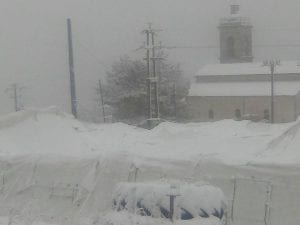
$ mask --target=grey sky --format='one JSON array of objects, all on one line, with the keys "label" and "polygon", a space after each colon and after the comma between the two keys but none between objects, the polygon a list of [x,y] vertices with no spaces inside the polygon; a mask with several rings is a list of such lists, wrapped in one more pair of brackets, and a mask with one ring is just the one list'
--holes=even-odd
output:
[{"label": "grey sky", "polygon": [[[13,111],[13,105],[8,95],[3,92],[11,83],[16,82],[27,87],[24,91],[23,101],[26,106],[33,106],[42,107],[52,105],[56,105],[69,112],[69,90],[68,79],[66,29],[66,18],[71,17],[73,21],[75,56],[79,103],[82,111],[93,108],[94,87],[99,77],[104,76],[106,70],[110,68],[111,63],[124,54],[134,57],[143,57],[142,52],[133,51],[141,46],[144,38],[141,33],[149,21],[157,27],[164,29],[159,38],[165,45],[180,46],[218,45],[218,32],[217,27],[219,18],[228,14],[229,1],[224,0],[63,0],[2,0],[0,11],[0,67],[1,81],[0,88],[1,114]],[[254,26],[254,45],[275,44],[300,44],[300,27],[298,23],[300,19],[300,0],[241,0],[243,14],[250,17]],[[167,52],[172,61],[181,63],[183,69],[186,75],[190,77],[202,64],[217,62],[219,53],[217,49],[174,49]],[[300,59],[300,48],[261,48],[254,48],[255,60],[262,60],[266,58],[295,59]]]}]

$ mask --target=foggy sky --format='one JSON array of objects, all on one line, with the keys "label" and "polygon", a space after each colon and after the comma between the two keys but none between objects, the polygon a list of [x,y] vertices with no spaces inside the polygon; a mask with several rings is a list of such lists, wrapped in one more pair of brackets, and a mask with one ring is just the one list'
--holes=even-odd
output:
[{"label": "foggy sky", "polygon": [[[13,104],[8,93],[3,93],[12,83],[16,82],[25,87],[21,100],[26,107],[44,107],[52,105],[56,105],[65,111],[70,112],[69,99],[69,83],[66,24],[66,18],[72,18],[74,42],[76,81],[78,89],[79,109],[81,114],[91,111],[96,104],[94,100],[96,97],[94,89],[98,79],[105,76],[105,71],[109,69],[111,64],[125,54],[137,58],[143,58],[143,51],[134,51],[145,41],[141,31],[146,27],[148,22],[152,22],[155,27],[163,29],[158,38],[166,46],[193,46],[218,45],[218,22],[220,18],[229,14],[229,1],[225,0],[1,0],[0,15],[0,90],[1,114],[13,111]],[[253,33],[254,45],[279,44],[300,44],[300,0],[241,0],[242,14],[251,18],[254,28]],[[180,63],[186,76],[191,77],[203,64],[218,62],[219,50],[215,49],[175,49],[166,51],[171,61]],[[256,61],[272,58],[285,60],[300,59],[300,48],[291,47],[279,48],[260,47],[254,49],[254,56]]]}]

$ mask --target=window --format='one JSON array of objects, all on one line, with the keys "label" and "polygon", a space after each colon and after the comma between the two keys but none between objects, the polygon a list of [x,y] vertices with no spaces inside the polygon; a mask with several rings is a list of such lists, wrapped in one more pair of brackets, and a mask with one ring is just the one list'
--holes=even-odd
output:
[{"label": "window", "polygon": [[236,109],[235,112],[235,118],[237,119],[241,119],[241,113],[240,109]]},{"label": "window", "polygon": [[233,37],[229,37],[227,40],[227,53],[228,57],[233,58],[235,57],[235,51],[234,49],[235,41]]},{"label": "window", "polygon": [[264,111],[264,119],[266,120],[270,120],[270,116],[269,111],[270,110],[266,109]]},{"label": "window", "polygon": [[235,4],[233,5],[231,5],[230,10],[232,15],[235,15],[239,13],[240,6]]},{"label": "window", "polygon": [[209,119],[214,119],[214,114],[213,110],[209,110]]}]

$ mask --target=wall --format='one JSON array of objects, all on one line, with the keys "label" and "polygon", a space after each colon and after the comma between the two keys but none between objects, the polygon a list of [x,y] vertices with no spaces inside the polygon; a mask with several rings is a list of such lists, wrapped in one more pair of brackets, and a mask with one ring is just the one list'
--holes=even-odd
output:
[{"label": "wall", "polygon": [[[225,97],[222,96],[218,97],[202,97],[187,97],[188,107],[188,114],[190,115],[190,119],[198,121],[207,121],[214,120],[231,119],[235,118],[235,110],[238,109],[240,110],[242,115],[248,118],[247,115],[251,115],[252,119],[254,115],[257,120],[264,120],[264,110],[268,110],[271,115],[271,100],[269,96],[265,96],[239,97],[241,96]],[[296,104],[300,98],[296,98],[295,96],[276,96],[275,101],[274,108],[275,112],[274,116],[275,122],[281,123],[284,122],[290,122],[295,120],[300,111],[300,104]],[[209,110],[213,110],[214,114],[214,118],[212,119],[209,118]],[[298,112],[296,111],[298,106]]]}]

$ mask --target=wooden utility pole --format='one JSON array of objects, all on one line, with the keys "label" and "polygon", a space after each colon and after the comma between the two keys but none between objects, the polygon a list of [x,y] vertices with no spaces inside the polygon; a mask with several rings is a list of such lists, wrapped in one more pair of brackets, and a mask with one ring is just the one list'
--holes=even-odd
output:
[{"label": "wooden utility pole", "polygon": [[264,66],[268,66],[270,67],[271,79],[271,123],[274,123],[275,121],[275,112],[274,106],[275,106],[274,89],[274,74],[276,66],[280,65],[280,61],[278,60],[269,60],[264,62]]},{"label": "wooden utility pole", "polygon": [[272,61],[270,65],[271,75],[271,122],[273,125],[274,121],[274,75],[275,65],[273,61]]},{"label": "wooden utility pole", "polygon": [[78,119],[77,107],[76,88],[75,76],[74,67],[73,49],[72,36],[72,30],[71,19],[68,18],[67,21],[68,39],[68,45],[69,59],[69,63],[70,81],[70,87],[71,103],[71,107],[72,113],[76,119],[77,117]]},{"label": "wooden utility pole", "polygon": [[102,110],[103,120],[105,124],[106,122],[106,118],[105,111],[104,100],[102,86],[101,79],[99,79],[99,91],[101,103]]}]

